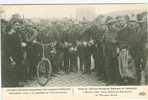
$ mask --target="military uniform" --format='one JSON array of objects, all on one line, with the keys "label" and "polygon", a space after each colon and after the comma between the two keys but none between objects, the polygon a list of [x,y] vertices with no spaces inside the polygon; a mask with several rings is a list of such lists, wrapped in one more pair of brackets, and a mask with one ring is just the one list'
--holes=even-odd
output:
[{"label": "military uniform", "polygon": [[80,71],[83,72],[84,72],[84,63],[85,55],[84,57],[85,54],[84,53],[85,49],[83,43],[82,45],[82,41],[78,47],[78,53],[80,64]]},{"label": "military uniform", "polygon": [[73,44],[69,49],[70,59],[70,71],[75,72],[79,71],[78,70],[77,61],[77,49],[76,45]]},{"label": "military uniform", "polygon": [[69,70],[70,64],[69,62],[70,60],[69,47],[69,45],[67,41],[66,43],[65,41],[63,50],[64,56],[64,69],[66,73],[69,73],[70,68]]},{"label": "military uniform", "polygon": [[91,72],[91,68],[90,70],[91,66],[91,48],[88,44],[88,42],[86,46],[84,46],[84,51],[85,49],[84,54],[84,73],[90,74]]},{"label": "military uniform", "polygon": [[141,64],[141,59],[144,58],[144,46],[146,38],[146,33],[141,31],[144,30],[139,27],[135,27],[137,28],[132,29],[128,27],[125,27],[125,28],[120,31],[119,30],[118,36],[118,40],[120,45],[122,46],[124,44],[125,46],[124,47],[128,48],[131,55],[134,60],[135,64],[136,72],[136,78],[137,82],[133,82],[133,84],[140,84],[141,76],[141,67],[140,67],[142,63]]},{"label": "military uniform", "polygon": [[13,70],[15,72],[13,72],[9,75],[12,77],[12,81],[13,80],[11,85],[16,86],[18,86],[18,82],[22,80],[22,75],[23,75],[22,71],[23,69],[22,67],[23,53],[21,45],[20,36],[19,38],[19,33],[15,31],[11,34],[8,33],[6,37],[6,41],[5,45],[7,45],[6,51],[6,55],[10,60],[10,56],[16,64]]},{"label": "military uniform", "polygon": [[95,65],[96,72],[99,79],[104,79],[105,77],[105,57],[104,53],[105,55],[104,50],[104,43],[102,42],[97,41],[95,45],[95,51],[93,55],[94,55]]},{"label": "military uniform", "polygon": [[114,24],[114,20],[112,23],[112,21],[108,24],[110,24],[107,29],[105,33],[104,34],[104,40],[105,38],[104,44],[105,48],[104,46],[105,49],[104,50],[105,54],[104,52],[105,56],[104,54],[105,58],[105,76],[108,82],[110,83],[118,81],[119,79],[118,63],[116,50],[117,46],[116,48],[116,43],[117,31],[112,29],[112,27],[110,27]]},{"label": "military uniform", "polygon": [[42,48],[39,44],[30,42],[27,44],[27,61],[28,65],[29,69],[28,67],[29,71],[29,79],[31,79],[35,77],[36,75],[36,67],[42,56]]}]

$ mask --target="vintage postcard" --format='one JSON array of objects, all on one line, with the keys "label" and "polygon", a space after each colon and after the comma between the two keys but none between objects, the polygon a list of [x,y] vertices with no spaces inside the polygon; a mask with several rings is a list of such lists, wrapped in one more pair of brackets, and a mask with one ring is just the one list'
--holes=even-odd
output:
[{"label": "vintage postcard", "polygon": [[27,5],[23,4],[3,5],[0,6],[1,28],[1,76],[2,96],[3,100],[23,100],[30,99],[28,100],[37,99],[35,100],[44,99],[53,99],[51,100],[60,99],[89,99],[108,98],[141,98],[145,99],[148,98],[148,28],[147,24],[148,12],[148,4],[133,4],[49,4],[51,5],[45,4],[31,4]]}]

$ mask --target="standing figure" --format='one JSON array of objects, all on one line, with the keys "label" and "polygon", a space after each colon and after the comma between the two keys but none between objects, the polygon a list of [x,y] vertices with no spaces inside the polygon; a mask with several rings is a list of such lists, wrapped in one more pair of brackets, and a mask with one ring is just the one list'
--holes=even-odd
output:
[{"label": "standing figure", "polygon": [[28,73],[29,77],[27,78],[32,79],[36,77],[36,67],[41,58],[42,54],[42,48],[37,42],[36,44],[36,40],[31,41],[33,42],[28,42],[27,45],[27,63],[29,67],[29,75]]},{"label": "standing figure", "polygon": [[130,74],[126,73],[123,74],[126,74],[126,77],[124,77],[122,76],[123,81],[126,81],[128,85],[129,84],[135,85],[140,84],[141,76],[141,70],[144,69],[140,66],[142,66],[142,63],[141,62],[145,60],[141,60],[144,58],[144,46],[146,39],[146,32],[142,32],[143,28],[142,30],[140,26],[139,27],[139,23],[137,23],[137,19],[133,16],[134,17],[130,17],[129,22],[128,20],[127,26],[120,31],[118,33],[118,42],[120,46],[120,48],[127,48],[128,51],[129,49],[129,54],[134,62],[133,61],[134,65],[133,64],[132,69],[136,69],[134,70],[136,71],[130,70],[131,68],[129,68],[131,63],[130,60],[128,61],[127,65],[126,69],[127,67],[128,72],[130,71]]},{"label": "standing figure", "polygon": [[58,55],[57,55],[56,42],[54,41],[55,42],[51,42],[50,48],[49,46],[48,49],[49,54],[48,54],[50,58],[49,58],[51,61],[52,66],[53,74],[56,74],[58,71],[58,65],[57,61],[58,63],[57,59]]},{"label": "standing figure", "polygon": [[91,50],[90,46],[89,46],[87,41],[85,41],[83,42],[84,48],[84,73],[83,74],[87,73],[88,74],[92,73],[91,72],[91,68],[90,70],[91,66]]},{"label": "standing figure", "polygon": [[83,74],[84,70],[84,61],[85,55],[84,57],[85,54],[84,53],[85,49],[82,41],[80,41],[78,47],[78,54],[80,65],[80,72],[82,72]]},{"label": "standing figure", "polygon": [[109,17],[106,20],[107,26],[106,33],[105,31],[104,37],[105,41],[104,43],[105,47],[104,52],[105,50],[105,75],[107,80],[109,84],[116,83],[116,81],[118,81],[119,74],[118,67],[118,63],[116,49],[117,48],[116,41],[117,33],[116,24],[116,20],[113,19],[115,18]]},{"label": "standing figure", "polygon": [[70,71],[73,72],[77,72],[78,71],[78,67],[77,64],[78,66],[77,59],[77,48],[76,43],[73,43],[71,47],[69,48],[70,58]]},{"label": "standing figure", "polygon": [[15,66],[12,73],[11,72],[10,76],[12,80],[11,82],[13,82],[9,85],[13,86],[17,86],[15,87],[19,86],[19,82],[22,81],[23,75],[22,70],[23,70],[22,66],[23,68],[22,64],[23,58],[23,52],[21,44],[20,35],[21,35],[18,31],[18,30],[20,23],[18,23],[16,22],[10,30],[11,31],[8,31],[6,38],[6,44],[4,45],[7,45],[6,51],[6,55],[11,63],[11,65],[14,65]]},{"label": "standing figure", "polygon": [[64,69],[66,73],[69,73],[69,65],[70,67],[69,63],[70,59],[69,48],[69,44],[66,40],[64,43],[64,50],[63,48],[64,54]]}]

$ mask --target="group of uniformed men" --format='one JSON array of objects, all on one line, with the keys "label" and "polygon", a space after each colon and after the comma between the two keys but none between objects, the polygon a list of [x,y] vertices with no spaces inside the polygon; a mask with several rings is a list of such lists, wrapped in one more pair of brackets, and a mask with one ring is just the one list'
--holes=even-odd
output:
[{"label": "group of uniformed men", "polygon": [[[99,34],[99,35],[85,39],[70,41],[53,41],[46,51],[50,61],[51,61],[53,70],[53,74],[55,74],[62,70],[66,73],[72,72],[76,72],[80,71],[84,74],[91,74],[92,70],[91,66],[92,64],[92,57],[94,60],[94,66],[95,66],[93,70],[97,73],[97,78],[105,80],[109,83],[117,83],[125,81],[129,84],[140,84],[141,76],[141,70],[145,69],[146,60],[145,53],[145,46],[147,38],[147,22],[146,15],[144,15],[137,20],[129,19],[119,22],[115,21],[114,18],[109,18],[104,25],[105,29],[104,31],[100,31],[97,25],[93,25],[84,32],[91,34],[92,31],[95,30],[95,34]],[[14,79],[11,82],[15,83],[11,86],[18,86],[18,82],[23,80],[27,80],[29,78],[34,78],[36,74],[36,66],[40,60],[42,56],[42,48],[37,44],[33,42],[24,41],[20,34],[19,30],[17,29],[21,23],[15,22],[12,28],[8,29],[7,33],[5,37],[4,47],[6,50],[1,51],[5,54],[4,56],[6,59],[4,63],[5,66],[8,67],[10,62],[16,66],[13,74],[10,74],[10,79]],[[130,53],[135,64],[136,78],[131,76],[121,77],[121,70],[119,67],[119,57],[121,49],[127,49]],[[4,72],[4,76],[8,76],[8,74]],[[9,68],[4,68],[5,70],[9,70]],[[120,27],[117,26],[120,22]],[[28,69],[30,74],[28,74]],[[22,43],[26,42],[26,44]],[[133,60],[128,60],[131,61]]]}]

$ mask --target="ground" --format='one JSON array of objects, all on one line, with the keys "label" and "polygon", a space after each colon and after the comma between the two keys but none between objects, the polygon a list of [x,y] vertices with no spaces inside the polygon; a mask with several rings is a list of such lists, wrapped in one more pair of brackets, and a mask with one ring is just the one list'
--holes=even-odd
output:
[{"label": "ground", "polygon": [[[59,72],[61,73],[54,75],[56,76],[52,76],[51,80],[49,80],[49,82],[45,85],[51,87],[66,86],[104,86],[105,84],[103,81],[99,80],[98,79],[95,74],[94,72],[89,75],[87,74],[83,74],[79,72],[76,73],[72,72],[68,74],[63,73],[65,72]],[[33,79],[35,80],[30,80],[25,83],[25,87],[40,87],[40,86],[37,81],[37,79]]]}]

